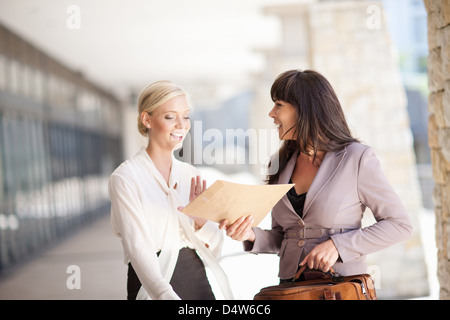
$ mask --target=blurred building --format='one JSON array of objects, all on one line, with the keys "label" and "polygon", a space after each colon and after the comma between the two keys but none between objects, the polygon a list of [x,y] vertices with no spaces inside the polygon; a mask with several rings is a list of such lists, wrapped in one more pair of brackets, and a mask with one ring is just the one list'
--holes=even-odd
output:
[{"label": "blurred building", "polygon": [[95,216],[109,211],[109,200],[107,192],[107,179],[122,158],[122,145],[120,121],[121,117],[120,103],[112,94],[86,79],[79,73],[71,70],[7,28],[0,24],[0,236],[0,271],[30,256],[37,251],[54,242]]}]

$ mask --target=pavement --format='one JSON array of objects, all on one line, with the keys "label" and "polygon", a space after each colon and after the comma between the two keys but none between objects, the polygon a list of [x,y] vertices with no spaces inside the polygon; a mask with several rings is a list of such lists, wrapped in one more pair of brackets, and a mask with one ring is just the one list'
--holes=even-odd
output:
[{"label": "pavement", "polygon": [[[33,258],[17,265],[0,277],[0,300],[122,300],[126,299],[127,266],[123,263],[123,254],[120,240],[113,234],[110,224],[109,215],[105,214],[94,221],[69,235],[59,243],[54,245]],[[225,240],[221,264],[228,275],[236,297],[240,299],[251,299],[263,286],[276,284],[278,280],[276,276],[278,271],[278,257],[274,255],[256,255],[244,253],[239,242],[226,238]],[[222,299],[219,291],[212,275],[210,280],[218,299]],[[261,264],[266,267],[260,269]]]},{"label": "pavement", "polygon": [[14,267],[0,278],[0,300],[6,300],[109,300],[126,299],[126,275],[127,269],[123,261],[122,247],[119,239],[114,236],[109,221],[109,215],[106,214],[97,218],[91,223],[70,234],[59,243],[54,245],[35,257]]}]

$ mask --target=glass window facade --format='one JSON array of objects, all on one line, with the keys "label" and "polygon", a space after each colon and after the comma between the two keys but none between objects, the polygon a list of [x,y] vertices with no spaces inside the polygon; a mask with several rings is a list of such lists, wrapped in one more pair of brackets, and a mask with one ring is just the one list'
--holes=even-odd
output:
[{"label": "glass window facade", "polygon": [[99,94],[96,89],[89,90],[89,85],[81,87],[76,83],[18,61],[0,53],[0,259],[0,269],[10,266],[33,253],[36,249],[57,239],[68,231],[90,220],[93,216],[110,211],[107,190],[107,182],[112,171],[121,161],[121,139],[119,134],[105,131],[100,119],[104,113],[110,121],[119,121],[119,102],[107,95]]}]

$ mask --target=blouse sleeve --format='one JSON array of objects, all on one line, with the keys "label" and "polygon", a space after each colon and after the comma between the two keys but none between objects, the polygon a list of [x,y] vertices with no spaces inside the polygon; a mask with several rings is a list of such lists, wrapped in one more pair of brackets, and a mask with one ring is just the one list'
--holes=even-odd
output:
[{"label": "blouse sleeve", "polygon": [[216,259],[219,259],[222,251],[223,243],[223,235],[222,231],[218,228],[218,224],[211,221],[207,221],[199,230],[195,231],[195,235],[200,239],[211,252]]},{"label": "blouse sleeve", "polygon": [[124,251],[128,257],[142,285],[149,295],[154,300],[165,300],[180,299],[171,286],[163,277],[160,268],[155,247],[148,229],[145,228],[146,224],[143,212],[143,208],[136,187],[119,174],[113,174],[110,179],[108,189],[111,202],[111,222],[115,232],[121,239]]},{"label": "blouse sleeve", "polygon": [[344,263],[364,255],[378,251],[399,242],[407,240],[412,235],[412,226],[406,209],[383,173],[379,162],[375,155],[374,151],[370,147],[365,150],[360,161],[358,175],[358,193],[361,203],[370,208],[374,216],[376,223],[368,227],[352,231],[331,236],[341,258]]},{"label": "blouse sleeve", "polygon": [[[195,231],[195,235],[200,239],[211,252],[216,259],[219,259],[222,251],[224,239],[223,235],[223,231],[218,228],[218,224],[214,222],[208,220],[201,228]],[[198,175],[202,177],[200,170],[196,167],[190,166],[192,173],[194,177]],[[194,229],[194,222],[192,219],[192,226]]]}]

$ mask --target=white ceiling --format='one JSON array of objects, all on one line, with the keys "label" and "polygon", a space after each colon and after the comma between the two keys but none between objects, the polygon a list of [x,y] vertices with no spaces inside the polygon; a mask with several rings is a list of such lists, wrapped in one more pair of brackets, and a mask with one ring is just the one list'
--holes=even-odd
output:
[{"label": "white ceiling", "polygon": [[[139,89],[154,80],[169,79],[188,87],[213,85],[222,88],[233,88],[249,85],[250,74],[264,68],[265,59],[256,49],[275,47],[278,43],[281,31],[279,22],[276,17],[264,15],[262,8],[266,6],[297,2],[284,0],[102,0],[0,0],[0,22],[73,69],[80,71],[89,79],[114,92],[119,96],[124,96],[133,88]],[[70,5],[76,5],[80,10],[80,28],[71,30],[66,25],[68,20],[75,17],[73,13],[67,11]]]}]

